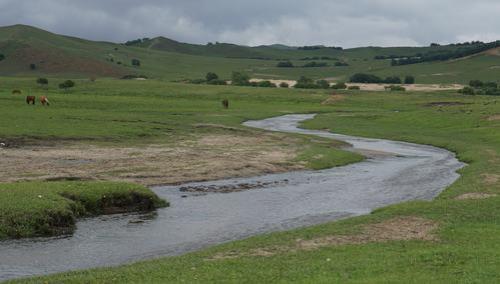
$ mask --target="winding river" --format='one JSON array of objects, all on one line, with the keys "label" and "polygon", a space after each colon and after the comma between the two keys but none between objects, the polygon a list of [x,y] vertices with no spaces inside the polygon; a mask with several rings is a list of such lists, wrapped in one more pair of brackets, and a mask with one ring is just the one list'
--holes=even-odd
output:
[{"label": "winding river", "polygon": [[[460,176],[455,172],[465,165],[456,159],[454,154],[446,150],[428,146],[386,140],[362,138],[303,129],[298,127],[302,121],[312,119],[315,115],[288,115],[259,121],[248,121],[243,125],[267,130],[315,135],[344,141],[352,145],[351,152],[371,153],[365,161],[351,165],[318,171],[304,171],[190,184],[179,186],[165,186],[152,189],[161,197],[169,200],[173,206],[159,210],[154,214],[132,214],[105,216],[79,221],[74,235],[66,237],[20,240],[0,242],[0,280],[95,267],[117,265],[145,259],[182,254],[209,246],[268,232],[290,229],[368,213],[377,208],[410,200],[431,200]],[[179,190],[185,188],[245,188],[249,189],[230,193],[201,193],[194,190],[185,193]]]}]

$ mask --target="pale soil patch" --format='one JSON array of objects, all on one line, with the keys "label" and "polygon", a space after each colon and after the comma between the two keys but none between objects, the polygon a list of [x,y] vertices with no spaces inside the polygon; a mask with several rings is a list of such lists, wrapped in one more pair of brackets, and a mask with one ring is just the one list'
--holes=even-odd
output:
[{"label": "pale soil patch", "polygon": [[457,200],[479,200],[491,198],[497,196],[496,194],[480,193],[465,193],[467,194],[463,194],[455,198]]},{"label": "pale soil patch", "polygon": [[[464,85],[458,84],[400,84],[408,91],[426,91],[424,92],[432,91],[455,90],[463,89]],[[376,84],[354,83],[346,83],[348,87],[353,86],[358,86],[361,90],[368,91],[386,91],[385,87],[392,84]],[[294,80],[267,80],[279,86],[280,83],[285,82],[291,87],[295,86],[297,82]],[[254,78],[249,81],[254,82],[258,82],[265,81],[268,79],[260,79]]]},{"label": "pale soil patch", "polygon": [[359,234],[349,235],[334,235],[315,238],[307,240],[298,239],[293,243],[289,245],[267,247],[252,249],[246,252],[232,251],[217,254],[207,260],[214,260],[229,259],[252,256],[262,256],[266,257],[278,254],[303,251],[310,251],[333,246],[350,245],[363,244],[375,242],[403,241],[412,240],[434,241],[438,239],[433,233],[438,227],[438,223],[434,221],[418,217],[398,217],[379,223],[365,225]]},{"label": "pale soil patch", "polygon": [[174,184],[192,181],[212,180],[233,177],[241,177],[303,169],[304,166],[293,162],[300,148],[298,140],[278,134],[254,134],[250,135],[223,134],[203,136],[193,140],[181,141],[173,145],[156,145],[125,147],[111,147],[79,144],[67,145],[26,146],[19,148],[0,148],[0,182],[10,182],[32,180],[50,180],[66,178],[81,179],[116,180],[134,182],[146,185]]},{"label": "pale soil patch", "polygon": [[[449,84],[445,85],[439,84],[402,84],[401,86],[405,88],[408,91],[432,91],[455,90],[461,90],[464,86],[460,84]],[[370,91],[385,91],[385,87],[391,84],[374,84],[352,83],[348,83],[347,86],[358,86],[361,90]]]},{"label": "pale soil patch", "polygon": [[341,95],[331,95],[325,100],[320,104],[325,105],[329,105],[334,104],[345,99],[345,96]]},{"label": "pale soil patch", "polygon": [[494,174],[486,173],[481,175],[483,182],[487,185],[492,185],[497,184],[500,180],[500,175],[496,174]]},{"label": "pale soil patch", "polygon": [[487,117],[487,120],[490,121],[496,121],[500,120],[500,114],[497,114]]}]

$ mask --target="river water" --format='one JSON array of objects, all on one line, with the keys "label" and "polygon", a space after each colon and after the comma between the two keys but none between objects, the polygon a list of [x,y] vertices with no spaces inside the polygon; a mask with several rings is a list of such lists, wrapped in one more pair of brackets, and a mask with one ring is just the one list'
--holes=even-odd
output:
[{"label": "river water", "polygon": [[[155,214],[124,214],[85,219],[78,222],[76,231],[72,236],[8,241],[0,242],[0,280],[96,267],[117,265],[150,258],[177,255],[214,245],[259,234],[317,224],[368,213],[377,208],[410,200],[431,200],[460,176],[455,172],[465,165],[456,159],[454,154],[446,150],[428,146],[386,140],[362,138],[303,129],[298,127],[302,121],[312,119],[315,115],[288,115],[259,121],[248,121],[243,125],[267,130],[306,134],[342,140],[353,145],[348,150],[363,153],[379,153],[360,163],[319,171],[304,171],[190,184],[179,186],[167,186],[152,188],[159,196],[171,201],[171,207],[158,210]],[[253,189],[229,193],[180,192],[180,187],[201,188],[239,187],[243,185]]]}]

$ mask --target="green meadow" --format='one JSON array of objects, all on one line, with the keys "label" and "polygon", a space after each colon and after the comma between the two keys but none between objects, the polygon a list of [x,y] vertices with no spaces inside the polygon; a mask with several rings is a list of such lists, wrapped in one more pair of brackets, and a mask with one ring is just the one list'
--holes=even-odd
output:
[{"label": "green meadow", "polygon": [[[320,104],[330,95],[322,91],[197,86],[148,81],[143,82],[103,80],[95,83],[77,82],[79,86],[68,94],[49,89],[54,105],[47,109],[24,106],[22,100],[8,93],[9,89],[21,84],[29,85],[30,80],[7,79],[1,93],[2,120],[7,121],[0,130],[9,137],[32,137],[44,139],[54,136],[63,138],[94,139],[122,143],[124,137],[133,141],[144,139],[175,139],[196,130],[193,125],[199,123],[214,123],[237,127],[245,119],[255,119],[290,113],[319,113],[318,117],[304,123],[304,127],[312,129],[328,129],[332,132],[413,142],[438,146],[451,150],[469,166],[459,171],[462,177],[432,202],[409,202],[380,209],[369,215],[307,228],[269,234],[229,243],[187,255],[153,260],[112,268],[103,268],[16,281],[12,283],[166,283],[257,283],[280,282],[325,283],[495,283],[499,277],[500,255],[500,195],[499,131],[500,121],[494,116],[500,113],[500,105],[495,97],[459,95],[453,92],[414,93],[410,92],[343,92],[344,99],[330,105]],[[359,234],[365,226],[403,217],[421,218],[437,224],[431,240],[390,240],[325,246],[312,250],[276,249],[291,247],[298,240],[310,240],[331,236],[349,236]],[[228,98],[232,103],[230,110],[223,110],[219,105],[222,98]],[[263,248],[275,249],[273,254],[265,255],[250,253]],[[320,145],[308,149],[307,156],[323,152]],[[473,192],[482,199],[458,198]],[[322,168],[321,163],[312,163],[311,168]],[[221,255],[236,255],[230,258],[218,257]],[[50,128],[39,128],[40,122]]]},{"label": "green meadow", "polygon": [[[262,131],[244,129],[241,125],[242,121],[300,112],[320,112],[327,109],[320,104],[327,96],[326,92],[293,91],[274,89],[200,86],[152,81],[118,80],[76,80],[76,88],[66,91],[59,90],[56,85],[63,79],[49,78],[49,85],[43,88],[37,85],[35,78],[2,78],[0,89],[0,142],[10,147],[45,145],[71,145],[75,143],[89,143],[106,147],[121,147],[159,144],[167,147],[208,134],[231,134],[236,130],[239,135],[258,135]],[[160,201],[149,189],[134,184],[79,181],[0,183],[0,239],[55,235],[73,232],[76,218],[107,213],[110,207],[119,207],[121,211],[151,210],[166,205],[166,201]],[[299,135],[291,135],[300,151],[292,163],[303,163],[307,168],[319,169],[342,165],[362,160],[361,156],[340,149],[344,144],[326,139],[312,139]],[[44,107],[37,100],[35,105],[26,105],[25,95],[48,96],[51,105]],[[231,107],[225,110],[220,102],[224,99],[229,99]],[[11,94],[14,89],[22,90],[23,94]],[[225,127],[200,127],[200,125],[212,125]]]}]

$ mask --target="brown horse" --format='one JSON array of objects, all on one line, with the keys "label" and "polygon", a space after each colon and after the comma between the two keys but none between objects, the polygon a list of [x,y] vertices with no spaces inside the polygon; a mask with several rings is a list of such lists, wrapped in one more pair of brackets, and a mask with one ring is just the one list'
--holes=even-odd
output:
[{"label": "brown horse", "polygon": [[40,99],[40,101],[43,106],[48,105],[46,106],[50,106],[50,103],[47,97],[48,96],[41,96]]},{"label": "brown horse", "polygon": [[27,96],[26,98],[26,102],[27,104],[31,104],[35,105],[36,97],[34,96]]},{"label": "brown horse", "polygon": [[229,101],[226,99],[225,98],[222,102],[223,107],[226,109],[230,108],[229,107]]}]

